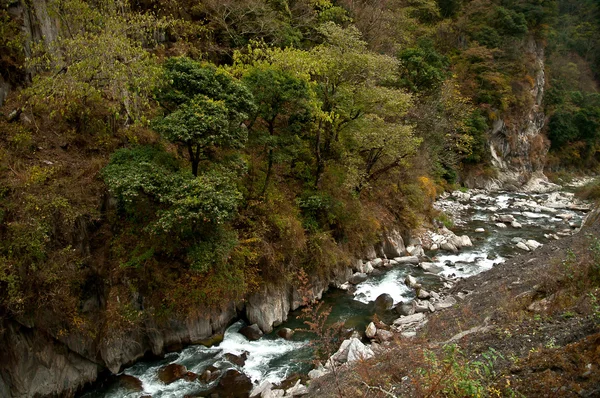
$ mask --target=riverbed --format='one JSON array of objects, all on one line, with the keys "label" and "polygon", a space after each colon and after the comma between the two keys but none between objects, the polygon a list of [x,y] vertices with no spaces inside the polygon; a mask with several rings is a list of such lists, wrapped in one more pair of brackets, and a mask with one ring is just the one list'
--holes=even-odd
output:
[{"label": "riverbed", "polygon": [[[586,211],[586,204],[576,202],[571,193],[566,191],[538,194],[511,192],[489,193],[481,190],[444,195],[435,205],[454,218],[454,225],[449,228],[457,235],[468,235],[473,247],[465,247],[456,253],[434,250],[429,250],[432,244],[421,240],[426,255],[438,269],[438,276],[412,265],[382,267],[348,291],[332,288],[323,297],[324,305],[332,309],[327,324],[341,324],[345,330],[363,332],[375,313],[374,300],[383,293],[389,294],[396,303],[412,301],[416,293],[403,282],[407,275],[412,275],[426,290],[437,290],[446,279],[466,278],[487,270],[513,256],[523,253],[526,249],[517,243],[534,241],[542,244],[573,233],[580,227]],[[141,381],[141,391],[126,386],[115,377],[82,396],[86,398],[137,398],[148,396],[155,398],[197,396],[211,389],[219,380],[206,383],[199,378],[195,380],[181,379],[166,385],[158,379],[158,370],[169,364],[182,364],[189,371],[200,375],[208,369],[224,371],[234,368],[248,376],[255,385],[267,380],[276,385],[296,374],[306,374],[312,367],[314,334],[299,330],[305,327],[302,311],[290,313],[289,320],[257,341],[249,341],[237,331],[245,325],[240,320],[228,328],[221,343],[211,347],[196,345],[190,346],[179,352],[171,353],[158,360],[142,361],[124,370],[123,374],[135,377]],[[277,331],[284,327],[298,330],[289,341],[279,337]],[[399,316],[394,311],[377,314],[381,321],[390,322]],[[244,363],[236,363],[232,356],[246,356]]]}]

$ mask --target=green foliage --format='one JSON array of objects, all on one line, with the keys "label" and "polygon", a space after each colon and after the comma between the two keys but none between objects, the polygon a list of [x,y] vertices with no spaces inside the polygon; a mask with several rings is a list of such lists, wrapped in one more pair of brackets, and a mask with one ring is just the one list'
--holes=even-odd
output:
[{"label": "green foliage", "polygon": [[402,86],[407,88],[414,92],[424,93],[438,88],[446,78],[446,70],[449,65],[448,58],[438,53],[433,46],[432,41],[421,41],[418,47],[410,48],[401,51],[398,57],[400,61],[400,73]]},{"label": "green foliage", "polygon": [[211,153],[222,147],[242,148],[247,139],[247,129],[242,123],[254,109],[253,98],[249,91],[238,81],[224,71],[207,64],[202,64],[187,58],[171,58],[165,63],[167,85],[160,93],[161,102],[169,111],[166,116],[157,119],[152,126],[167,139],[180,144],[187,149],[193,175],[197,177],[199,162],[210,159]]},{"label": "green foliage", "polygon": [[174,233],[180,236],[190,234],[205,224],[222,224],[233,216],[241,199],[241,195],[235,185],[235,175],[227,170],[216,167],[198,176],[193,176],[178,169],[175,160],[169,155],[158,149],[149,147],[142,147],[133,149],[120,149],[112,156],[109,164],[103,171],[103,176],[110,190],[116,195],[127,214],[135,218],[141,205],[146,207],[148,200],[156,206],[156,214],[154,220],[148,227],[151,232],[162,234]]},{"label": "green foliage", "polygon": [[53,118],[61,123],[66,122],[80,133],[99,133],[107,130],[114,132],[115,128],[145,121],[144,113],[149,107],[153,89],[156,85],[160,70],[154,57],[143,47],[143,43],[148,44],[148,33],[163,23],[149,16],[126,12],[112,2],[100,2],[95,6],[80,0],[55,0],[50,3],[50,13],[60,19],[66,32],[48,44],[36,42],[32,57],[28,59],[27,67],[44,72],[35,75],[31,86],[24,91],[24,98],[38,109],[48,111]]}]

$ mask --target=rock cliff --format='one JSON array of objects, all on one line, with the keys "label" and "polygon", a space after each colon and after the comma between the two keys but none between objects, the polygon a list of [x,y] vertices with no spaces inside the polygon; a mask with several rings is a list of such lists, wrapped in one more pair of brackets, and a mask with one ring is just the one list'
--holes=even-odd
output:
[{"label": "rock cliff", "polygon": [[467,176],[464,183],[471,188],[483,188],[489,190],[526,186],[530,181],[535,180],[548,181],[543,173],[545,160],[549,147],[547,140],[542,132],[546,120],[542,104],[546,80],[544,58],[544,46],[540,43],[531,38],[524,44],[524,50],[529,63],[529,74],[533,77],[532,86],[529,92],[528,99],[530,105],[523,109],[517,111],[518,117],[513,113],[511,117],[503,116],[496,120],[488,134],[488,143],[492,166],[496,169],[497,175],[492,178],[481,176]]}]

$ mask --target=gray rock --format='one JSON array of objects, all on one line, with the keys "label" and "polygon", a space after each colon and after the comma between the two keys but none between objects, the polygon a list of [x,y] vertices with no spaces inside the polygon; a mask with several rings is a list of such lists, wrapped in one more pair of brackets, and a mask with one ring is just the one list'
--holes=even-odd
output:
[{"label": "gray rock", "polygon": [[261,396],[268,391],[269,391],[273,388],[273,384],[271,382],[267,381],[263,381],[263,382],[258,385],[258,386],[254,387],[250,393],[250,398]]},{"label": "gray rock", "polygon": [[452,243],[448,241],[444,242],[443,241],[440,245],[440,249],[443,250],[453,252],[455,253],[458,252],[458,248]]},{"label": "gray rock", "polygon": [[[383,259],[381,258],[377,258],[371,261],[372,268],[376,268],[380,266],[383,265]],[[371,270],[372,272],[372,269]]]},{"label": "gray rock", "polygon": [[376,334],[376,338],[381,342],[385,342],[393,340],[394,336],[395,335],[391,332],[383,329],[378,329]]},{"label": "gray rock", "polygon": [[365,255],[364,255],[367,260],[372,260],[378,257],[374,246],[368,246],[365,251]]},{"label": "gray rock", "polygon": [[442,267],[430,262],[422,262],[424,263],[420,263],[419,267],[421,268],[425,271],[433,273],[439,273],[443,271],[443,267]]},{"label": "gray rock", "polygon": [[495,224],[496,226],[497,227],[502,229],[507,228],[506,224],[502,223],[497,223]]},{"label": "gray rock", "polygon": [[514,221],[511,224],[511,226],[514,228],[518,228],[516,229],[522,228],[522,224],[518,223],[520,222]]},{"label": "gray rock", "polygon": [[398,231],[394,230],[385,235],[383,241],[383,252],[387,258],[391,258],[400,257],[404,255],[405,251],[405,245],[401,235]]},{"label": "gray rock", "polygon": [[397,314],[402,316],[406,316],[411,315],[415,313],[415,306],[414,302],[409,303],[405,303],[401,302],[395,306],[394,309]]},{"label": "gray rock", "polygon": [[523,242],[518,242],[516,245],[516,247],[522,250],[526,251],[530,251],[530,248]]},{"label": "gray rock", "polygon": [[290,397],[302,396],[308,394],[308,390],[307,387],[301,384],[301,380],[298,380],[294,386],[286,390],[285,395],[285,396]]},{"label": "gray rock", "polygon": [[418,284],[417,279],[410,275],[407,275],[404,281],[407,286],[411,288],[415,288]]},{"label": "gray rock", "polygon": [[326,368],[330,367],[331,361],[342,364],[348,362],[352,362],[357,360],[366,359],[373,357],[374,353],[370,348],[366,346],[357,338],[352,338],[343,341],[340,347],[337,352],[332,355],[328,361]]},{"label": "gray rock", "polygon": [[500,215],[497,217],[497,221],[504,223],[510,223],[514,221],[515,221],[515,219],[513,215],[508,214],[506,215]]},{"label": "gray rock", "polygon": [[308,373],[309,378],[312,380],[319,378],[329,373],[329,371],[322,366],[323,365],[319,363],[318,367],[312,370]]},{"label": "gray rock", "polygon": [[368,278],[367,274],[363,273],[355,273],[349,280],[348,282],[355,285],[360,283],[366,281]]},{"label": "gray rock", "polygon": [[257,324],[251,324],[253,325],[242,327],[239,331],[239,333],[245,336],[248,340],[253,341],[255,341],[259,339],[263,336],[263,332],[262,332]]},{"label": "gray rock", "polygon": [[285,395],[285,391],[281,389],[275,389],[267,391],[262,395],[262,397],[260,398],[283,398]]},{"label": "gray rock", "polygon": [[511,243],[512,243],[516,244],[520,242],[524,242],[524,239],[519,237],[515,237],[511,239]]},{"label": "gray rock", "polygon": [[456,304],[458,302],[451,296],[449,296],[433,304],[434,308],[437,310],[448,308]]},{"label": "gray rock", "polygon": [[543,246],[542,244],[534,240],[527,240],[525,243],[529,249],[534,250],[535,250],[540,247]]},{"label": "gray rock", "polygon": [[398,257],[394,258],[394,259],[398,264],[403,265],[407,264],[418,265],[419,263],[420,262],[418,257],[414,256],[406,256],[402,257]]},{"label": "gray rock", "polygon": [[383,293],[376,298],[375,303],[375,307],[377,312],[386,311],[392,309],[393,307],[394,302],[392,297],[388,294],[387,293]]},{"label": "gray rock", "polygon": [[417,297],[420,299],[424,300],[425,299],[429,299],[430,295],[430,293],[423,289],[418,289],[417,293]]},{"label": "gray rock", "polygon": [[407,316],[402,317],[395,320],[393,323],[395,326],[400,327],[409,325],[421,322],[425,317],[426,316],[422,313],[415,313],[415,314]]}]

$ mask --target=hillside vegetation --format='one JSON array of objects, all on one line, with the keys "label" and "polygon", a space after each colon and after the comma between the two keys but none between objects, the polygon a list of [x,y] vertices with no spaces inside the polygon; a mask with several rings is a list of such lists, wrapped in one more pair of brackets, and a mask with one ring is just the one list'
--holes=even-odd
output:
[{"label": "hillside vegetation", "polygon": [[310,274],[329,273],[376,241],[383,230],[395,226],[407,231],[437,216],[430,206],[438,191],[458,184],[465,169],[493,176],[486,135],[494,121],[501,118],[516,125],[527,123],[523,112],[530,104],[536,66],[525,49],[532,42],[546,44],[549,80],[546,107],[553,168],[598,168],[600,105],[596,88],[600,58],[597,2],[554,0],[407,0],[337,1],[321,0],[121,1],[47,0],[48,14],[60,33],[55,38],[36,41],[21,32],[22,14],[13,12],[18,2],[2,0],[0,10],[0,72],[15,88],[2,109],[0,153],[0,317],[25,320],[61,337],[77,330],[100,340],[115,329],[135,329],[148,317],[165,318],[243,298],[262,284],[291,279],[301,268]]}]

